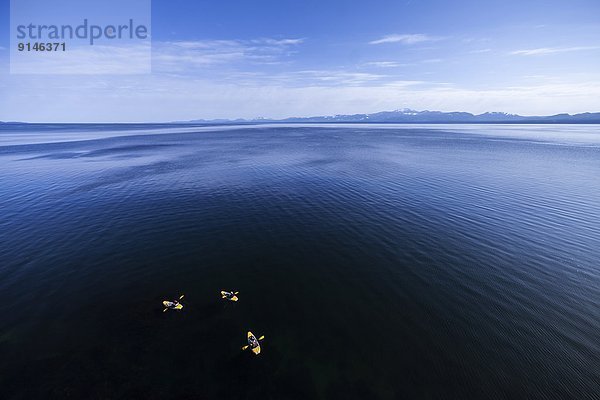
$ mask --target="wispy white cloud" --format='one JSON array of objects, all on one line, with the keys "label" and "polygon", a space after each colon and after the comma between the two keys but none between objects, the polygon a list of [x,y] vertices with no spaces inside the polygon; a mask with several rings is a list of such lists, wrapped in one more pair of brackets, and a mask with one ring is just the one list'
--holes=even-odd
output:
[{"label": "wispy white cloud", "polygon": [[306,40],[304,38],[286,39],[282,39],[262,38],[264,39],[260,39],[252,40],[253,43],[273,45],[278,46],[297,45],[302,43]]},{"label": "wispy white cloud", "polygon": [[368,42],[374,45],[388,43],[399,43],[409,45],[425,42],[428,42],[441,40],[444,38],[431,36],[426,34],[422,34],[395,34],[387,35],[379,39]]},{"label": "wispy white cloud", "polygon": [[470,54],[479,54],[488,53],[492,51],[491,49],[487,48],[483,49],[473,50],[469,51]]},{"label": "wispy white cloud", "polygon": [[509,54],[514,55],[531,56],[552,54],[570,52],[585,51],[596,50],[600,49],[600,46],[578,46],[574,47],[564,47],[542,48],[528,49],[513,51]]},{"label": "wispy white cloud", "polygon": [[411,65],[411,64],[395,62],[396,61],[375,61],[371,62],[368,62],[363,65],[367,66],[371,66],[375,67],[388,68],[405,67]]},{"label": "wispy white cloud", "polygon": [[162,45],[167,45],[176,48],[194,50],[215,49],[219,49],[219,51],[223,51],[223,49],[228,49],[232,47],[239,47],[239,43],[234,40],[200,40],[196,41],[182,41],[160,42],[155,44]]},{"label": "wispy white cloud", "polygon": [[403,78],[403,77],[390,71],[389,74],[340,69],[338,70],[301,70],[267,74],[263,73],[237,73],[230,76],[226,81],[237,84],[242,84],[249,87],[254,86],[274,86],[295,88],[322,87],[329,87],[333,88],[342,87],[403,87],[420,85],[432,87],[440,85],[446,85],[434,81],[412,80]]},{"label": "wispy white cloud", "polygon": [[388,82],[382,86],[386,87],[395,88],[405,88],[417,86],[426,86],[431,87],[439,85],[437,83],[417,80],[395,80],[393,81]]},{"label": "wispy white cloud", "polygon": [[412,67],[417,66],[421,64],[427,64],[440,63],[445,60],[438,58],[429,59],[417,60],[413,62],[409,63],[401,63],[393,61],[378,61],[368,62],[360,65],[360,67],[368,67],[385,68],[389,68]]},{"label": "wispy white cloud", "polygon": [[387,78],[386,75],[352,71],[340,70],[302,70],[283,74],[283,80],[287,80],[289,82],[296,82],[296,84],[300,84],[308,86],[327,85],[340,85],[353,86],[371,84],[381,81]]},{"label": "wispy white cloud", "polygon": [[491,40],[490,38],[486,37],[465,37],[460,40],[464,43],[481,43],[490,42]]},{"label": "wispy white cloud", "polygon": [[216,66],[226,64],[230,64],[242,61],[257,64],[273,64],[281,62],[284,58],[294,53],[294,48],[304,42],[303,38],[260,38],[247,40],[205,40],[187,41],[153,42],[153,58],[154,68],[161,71],[177,72],[192,68]]}]

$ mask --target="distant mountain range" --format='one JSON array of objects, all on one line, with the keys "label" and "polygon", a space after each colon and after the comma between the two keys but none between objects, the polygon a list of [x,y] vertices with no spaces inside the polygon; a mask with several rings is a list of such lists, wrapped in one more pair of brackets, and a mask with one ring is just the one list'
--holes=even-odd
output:
[{"label": "distant mountain range", "polygon": [[531,123],[550,124],[571,123],[600,124],[600,113],[560,114],[548,116],[523,116],[498,112],[489,112],[477,115],[465,112],[416,111],[409,109],[379,112],[368,114],[361,114],[326,116],[302,117],[294,117],[282,119],[269,119],[265,118],[228,120],[228,119],[184,121],[188,123],[254,123],[258,122],[267,123],[283,122],[304,123],[326,123],[330,122],[361,123]]},{"label": "distant mountain range", "polygon": [[[386,111],[368,114],[359,114],[304,117],[293,117],[281,119],[258,118],[252,119],[214,119],[210,120],[202,119],[172,122],[183,124],[195,123],[212,124],[248,123],[435,123],[443,124],[460,123],[511,123],[534,124],[600,124],[600,112],[595,113],[559,114],[548,116],[524,116],[499,112],[488,112],[477,115],[465,112],[418,111],[410,109],[402,109],[393,111]],[[20,124],[20,122],[0,122],[0,124]]]}]

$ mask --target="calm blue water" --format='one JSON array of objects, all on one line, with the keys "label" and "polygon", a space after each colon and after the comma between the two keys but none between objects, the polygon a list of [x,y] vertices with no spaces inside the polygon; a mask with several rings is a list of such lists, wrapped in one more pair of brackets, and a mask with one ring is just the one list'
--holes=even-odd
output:
[{"label": "calm blue water", "polygon": [[[600,387],[600,126],[500,126],[302,125],[240,126],[0,125],[0,396],[4,399],[70,398],[77,399],[397,399],[401,398],[450,399],[599,399]],[[241,351],[247,329],[266,337],[260,357]],[[185,294],[184,311],[162,313],[161,300]],[[239,304],[222,304],[218,291],[229,288],[241,291]]]}]

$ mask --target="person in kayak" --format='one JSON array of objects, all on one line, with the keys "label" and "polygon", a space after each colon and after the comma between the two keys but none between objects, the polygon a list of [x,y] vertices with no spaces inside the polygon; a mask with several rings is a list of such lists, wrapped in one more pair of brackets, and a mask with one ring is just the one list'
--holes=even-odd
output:
[{"label": "person in kayak", "polygon": [[259,343],[255,336],[250,336],[248,339],[248,345],[253,349],[260,345],[259,344]]},{"label": "person in kayak", "polygon": [[230,300],[236,295],[232,292],[225,292],[224,295],[225,298],[229,300]]},{"label": "person in kayak", "polygon": [[165,308],[164,308],[163,312],[165,312],[170,309],[175,310],[180,310],[183,308],[183,304],[179,303],[184,297],[184,295],[182,295],[176,300],[171,300],[173,301],[165,300],[162,303]]},{"label": "person in kayak", "polygon": [[174,308],[179,304],[179,301],[178,300],[175,300],[168,302],[168,307],[173,309]]},{"label": "person in kayak", "polygon": [[235,302],[239,300],[237,296],[237,294],[240,292],[230,291],[221,291],[221,294],[222,298],[226,300]]}]

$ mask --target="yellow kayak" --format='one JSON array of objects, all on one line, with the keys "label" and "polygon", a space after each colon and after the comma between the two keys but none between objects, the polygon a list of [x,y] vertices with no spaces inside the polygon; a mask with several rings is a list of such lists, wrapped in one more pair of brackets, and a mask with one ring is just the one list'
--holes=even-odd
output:
[{"label": "yellow kayak", "polygon": [[[261,350],[260,343],[259,345],[253,348],[251,348],[252,352],[256,355],[260,354]],[[258,344],[258,341],[252,332],[248,331],[247,334],[248,341],[249,340],[253,337],[256,341]]]},{"label": "yellow kayak", "polygon": [[164,300],[166,301],[163,301],[163,304],[166,308],[175,309],[179,310],[183,308],[183,305],[180,303],[179,303],[174,306],[173,307],[173,302]]},{"label": "yellow kayak", "polygon": [[[227,300],[236,302],[240,299],[236,295],[240,292],[234,292],[220,291],[222,298]],[[233,293],[233,296],[231,297],[227,297],[228,292],[229,293]]]}]

